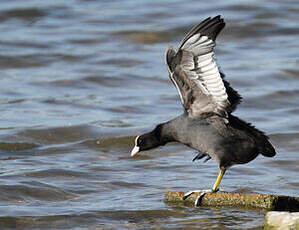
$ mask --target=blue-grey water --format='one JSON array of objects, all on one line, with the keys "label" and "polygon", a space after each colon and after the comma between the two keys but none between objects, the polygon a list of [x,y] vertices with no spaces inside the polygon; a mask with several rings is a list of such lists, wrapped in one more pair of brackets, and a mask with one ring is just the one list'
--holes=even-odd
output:
[{"label": "blue-grey water", "polygon": [[298,196],[299,148],[299,46],[298,39],[299,6],[296,0],[280,1],[273,0],[255,1],[176,1],[168,0],[156,1],[134,0],[96,1],[89,0],[49,1],[34,0],[20,1],[1,0],[0,5],[0,214],[0,229],[262,229],[265,212],[224,208],[212,208],[172,207],[163,202],[164,193],[169,190],[209,189],[216,179],[218,168],[215,162],[191,162],[197,152],[181,145],[173,144],[143,153],[139,157],[129,158],[135,136],[151,129],[157,124],[168,120],[183,112],[176,90],[170,82],[164,61],[165,50],[170,43],[176,47],[189,28],[207,17],[220,14],[226,19],[226,27],[217,40],[216,55],[219,65],[232,85],[245,98],[235,114],[268,133],[279,154],[274,158],[264,158],[260,156],[249,164],[232,167],[222,180],[222,188],[227,191],[255,192]]}]

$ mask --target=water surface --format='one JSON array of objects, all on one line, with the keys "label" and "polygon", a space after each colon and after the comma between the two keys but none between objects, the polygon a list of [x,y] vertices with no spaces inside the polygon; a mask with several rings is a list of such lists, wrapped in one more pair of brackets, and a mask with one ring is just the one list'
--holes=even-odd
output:
[{"label": "water surface", "polygon": [[219,64],[234,88],[245,98],[235,114],[252,123],[268,134],[278,153],[275,158],[264,158],[260,156],[253,162],[231,168],[222,181],[222,189],[229,191],[244,191],[298,196],[299,186],[298,180],[299,164],[298,156],[299,144],[298,120],[299,102],[298,22],[299,9],[296,1],[252,1],[248,3],[238,3],[234,1],[138,1],[94,1],[90,0],[46,1],[28,0],[30,1],[0,1],[0,105],[1,114],[0,143],[0,229],[262,229],[265,212],[224,208],[207,208],[173,207],[162,202],[166,190],[187,190],[211,188],[219,171],[215,162],[191,162],[197,152],[181,145],[173,144],[146,152],[135,158],[129,158],[135,136],[151,129],[157,124],[168,120],[183,112],[177,92],[169,80],[164,61],[164,52],[169,44],[176,46],[189,28],[209,16],[223,15],[227,24],[217,41],[216,55]]}]

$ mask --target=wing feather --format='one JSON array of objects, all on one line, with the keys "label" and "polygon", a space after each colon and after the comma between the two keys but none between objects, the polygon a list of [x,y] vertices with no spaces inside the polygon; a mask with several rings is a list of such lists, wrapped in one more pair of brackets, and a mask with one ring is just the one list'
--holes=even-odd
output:
[{"label": "wing feather", "polygon": [[232,89],[227,81],[223,80],[224,76],[219,70],[214,55],[214,50],[216,37],[225,26],[223,19],[219,16],[212,18],[208,18],[191,29],[187,34],[181,43],[177,52],[176,52],[169,46],[166,52],[166,61],[170,78],[178,90],[183,106],[190,117],[196,117],[211,114],[217,114],[225,118],[234,110],[241,100],[241,96],[233,89]]}]

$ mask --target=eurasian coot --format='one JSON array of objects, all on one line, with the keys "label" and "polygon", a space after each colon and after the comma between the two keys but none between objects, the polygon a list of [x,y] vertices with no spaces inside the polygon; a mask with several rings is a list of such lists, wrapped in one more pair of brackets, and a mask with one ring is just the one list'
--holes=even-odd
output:
[{"label": "eurasian coot", "polygon": [[[276,154],[275,150],[264,133],[248,123],[231,114],[236,108],[241,101],[241,96],[230,85],[224,78],[224,74],[219,71],[214,56],[215,41],[217,36],[226,24],[220,16],[212,18],[209,17],[191,29],[182,41],[177,51],[173,50],[170,45],[166,52],[166,63],[170,78],[177,89],[184,109],[183,114],[165,123],[158,124],[154,130],[148,133],[136,137],[135,142],[135,146],[130,156],[135,156],[139,151],[147,150],[164,145],[169,142],[179,142],[199,151],[200,153],[192,160],[197,160],[206,157],[206,160],[213,158],[218,163],[220,170],[218,177],[210,192],[217,192],[222,178],[227,168],[235,164],[242,164],[250,162],[260,154],[267,157],[272,157]],[[196,200],[195,205],[197,205],[204,192]],[[194,192],[185,193],[184,199]]]}]

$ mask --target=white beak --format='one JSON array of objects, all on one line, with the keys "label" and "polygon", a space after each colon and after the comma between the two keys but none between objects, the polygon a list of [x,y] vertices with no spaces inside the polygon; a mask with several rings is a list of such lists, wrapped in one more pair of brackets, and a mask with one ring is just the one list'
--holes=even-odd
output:
[{"label": "white beak", "polygon": [[131,152],[131,156],[133,157],[134,156],[138,153],[140,148],[136,146],[135,146]]}]

